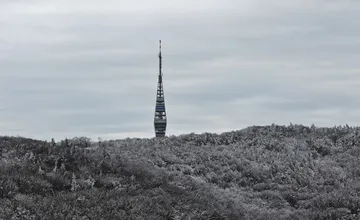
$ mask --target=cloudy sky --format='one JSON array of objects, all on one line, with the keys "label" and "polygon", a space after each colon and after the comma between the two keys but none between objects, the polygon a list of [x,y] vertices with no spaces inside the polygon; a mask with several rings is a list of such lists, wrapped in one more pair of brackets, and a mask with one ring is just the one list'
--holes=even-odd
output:
[{"label": "cloudy sky", "polygon": [[360,28],[360,2],[353,0],[213,0],[134,0],[130,1],[120,0],[0,0],[0,135],[17,135],[46,140],[78,136],[108,139],[128,137],[154,137],[153,123],[158,69],[158,40],[162,39],[164,84],[168,122],[167,135],[187,133],[220,132],[240,129],[253,125],[268,125],[274,123],[282,125],[297,124],[323,126],[346,125],[360,125]]}]

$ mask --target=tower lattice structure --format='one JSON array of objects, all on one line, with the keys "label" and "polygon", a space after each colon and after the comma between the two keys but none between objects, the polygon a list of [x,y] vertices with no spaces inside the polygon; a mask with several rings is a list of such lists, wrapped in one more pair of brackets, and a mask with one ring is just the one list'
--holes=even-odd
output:
[{"label": "tower lattice structure", "polygon": [[159,56],[159,71],[157,88],[156,105],[155,110],[154,123],[155,133],[156,137],[165,137],[167,122],[166,112],[165,107],[165,102],[164,95],[163,82],[162,75],[163,77],[162,70],[162,62],[161,45],[161,41],[160,39],[159,53],[158,58]]}]

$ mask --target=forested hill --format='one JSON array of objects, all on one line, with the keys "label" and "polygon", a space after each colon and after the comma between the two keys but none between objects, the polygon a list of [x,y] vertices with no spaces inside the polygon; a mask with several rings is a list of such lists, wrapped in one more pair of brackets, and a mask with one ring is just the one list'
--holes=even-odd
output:
[{"label": "forested hill", "polygon": [[360,219],[360,128],[347,127],[320,128],[297,125],[283,126],[271,126],[256,126],[237,131],[220,134],[190,134],[158,139],[129,139],[91,142],[88,138],[78,137],[57,142],[46,142],[17,137],[0,137],[0,219],[144,219],[149,220],[174,219],[250,219],[290,219]]}]

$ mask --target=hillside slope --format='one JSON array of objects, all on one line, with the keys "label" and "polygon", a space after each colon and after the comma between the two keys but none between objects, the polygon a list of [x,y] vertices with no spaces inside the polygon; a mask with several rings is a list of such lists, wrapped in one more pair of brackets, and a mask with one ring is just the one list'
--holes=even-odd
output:
[{"label": "hillside slope", "polygon": [[360,128],[344,127],[325,128],[305,127],[300,125],[282,126],[257,126],[218,135],[209,133],[174,136],[162,139],[129,139],[109,141],[91,142],[85,138],[75,138],[57,143],[52,143],[16,137],[0,137],[0,219],[187,219],[358,219],[360,215],[360,158]]}]

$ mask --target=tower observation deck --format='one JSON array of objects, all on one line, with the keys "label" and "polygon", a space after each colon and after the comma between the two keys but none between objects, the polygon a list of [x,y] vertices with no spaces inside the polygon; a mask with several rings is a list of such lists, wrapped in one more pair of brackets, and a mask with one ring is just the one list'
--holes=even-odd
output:
[{"label": "tower observation deck", "polygon": [[158,58],[159,56],[159,71],[157,88],[156,105],[155,110],[154,123],[155,133],[156,137],[165,137],[166,128],[167,124],[167,120],[165,108],[165,104],[164,93],[162,75],[162,62],[161,45],[161,41],[160,39],[159,53]]}]

